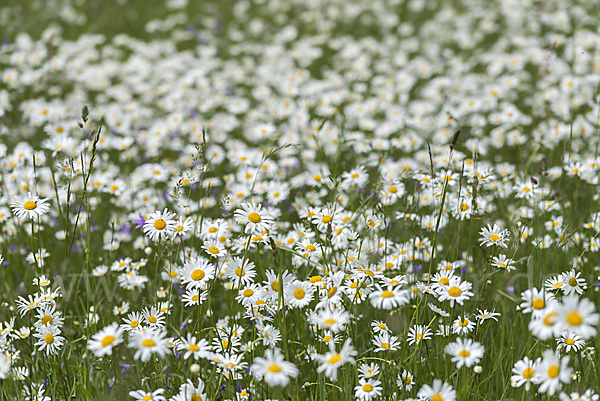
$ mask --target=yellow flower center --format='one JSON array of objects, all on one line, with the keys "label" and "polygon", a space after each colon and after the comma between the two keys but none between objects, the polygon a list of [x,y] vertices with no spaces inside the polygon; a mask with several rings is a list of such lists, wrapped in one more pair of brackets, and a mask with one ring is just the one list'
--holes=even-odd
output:
[{"label": "yellow flower center", "polygon": [[271,287],[273,291],[278,292],[279,288],[279,284],[278,281],[274,281],[271,283]]},{"label": "yellow flower center", "polygon": [[332,220],[332,216],[328,215],[325,215],[322,219],[321,218],[322,222],[326,224],[331,222]]},{"label": "yellow flower center", "polygon": [[273,364],[269,366],[268,369],[269,372],[276,373],[281,372],[281,370],[282,370],[280,366],[276,364]]},{"label": "yellow flower center", "polygon": [[244,269],[240,268],[236,268],[235,270],[235,274],[240,277],[244,275],[245,273]]},{"label": "yellow flower center", "polygon": [[295,290],[293,294],[296,299],[303,299],[305,296],[305,291],[301,288],[299,288]]},{"label": "yellow flower center", "polygon": [[251,289],[246,289],[243,293],[244,297],[249,297],[253,295],[254,293],[255,292]]},{"label": "yellow flower center", "polygon": [[248,215],[248,220],[253,223],[257,223],[261,222],[262,218],[261,217],[258,213],[254,212],[253,212]]},{"label": "yellow flower center", "polygon": [[208,248],[209,252],[216,255],[217,254],[221,251],[218,250],[220,249],[214,246],[212,246]]},{"label": "yellow flower center", "polygon": [[462,294],[462,290],[458,287],[456,286],[449,288],[448,294],[453,297],[457,297],[461,295]]},{"label": "yellow flower center", "polygon": [[388,349],[390,348],[390,344],[388,343],[382,343],[381,346],[381,348]]},{"label": "yellow flower center", "polygon": [[468,326],[469,322],[467,319],[462,320],[460,323],[459,321],[459,326],[464,327]]},{"label": "yellow flower center", "polygon": [[44,341],[48,344],[52,344],[54,341],[54,336],[51,334],[49,333],[44,336]]},{"label": "yellow flower center", "polygon": [[444,285],[448,285],[449,283],[449,279],[446,277],[442,277],[441,279],[440,277],[439,283]]},{"label": "yellow flower center", "polygon": [[145,347],[152,347],[156,345],[155,341],[151,339],[146,339],[142,341],[142,345]]},{"label": "yellow flower center", "polygon": [[365,272],[364,270],[365,274],[371,277],[373,277],[375,274],[370,270],[365,270]]},{"label": "yellow flower center", "polygon": [[196,294],[192,296],[191,299],[191,300],[195,302],[196,301],[198,301],[199,297],[199,296],[200,295]]},{"label": "yellow flower center", "polygon": [[468,210],[469,206],[465,203],[462,203],[460,207],[461,211],[463,211],[463,212],[467,210]]},{"label": "yellow flower center", "polygon": [[196,393],[192,395],[191,400],[194,401],[202,401],[202,396],[201,398],[200,394]]},{"label": "yellow flower center", "polygon": [[461,350],[459,353],[460,356],[463,357],[468,357],[470,354],[471,353],[467,350]]},{"label": "yellow flower center", "polygon": [[384,324],[380,323],[379,322],[378,327],[383,330],[387,330],[387,328]]},{"label": "yellow flower center", "polygon": [[493,242],[497,242],[502,238],[498,235],[494,234],[490,236],[490,238]]},{"label": "yellow flower center", "polygon": [[534,375],[534,370],[530,367],[523,371],[522,376],[526,379],[531,379]]},{"label": "yellow flower center", "polygon": [[575,326],[580,326],[583,320],[581,314],[579,314],[579,313],[575,311],[570,313],[567,316],[567,321],[570,325]]},{"label": "yellow flower center", "polygon": [[132,321],[130,325],[132,327],[130,328],[135,328],[139,325],[139,321],[135,320],[136,321]]},{"label": "yellow flower center", "polygon": [[312,251],[316,251],[316,247],[314,245],[310,244],[309,244],[304,248],[307,250]]},{"label": "yellow flower center", "polygon": [[549,313],[543,320],[543,323],[547,326],[554,326],[555,322],[553,319],[559,314],[555,312],[551,312],[553,313]]},{"label": "yellow flower center", "polygon": [[572,345],[575,344],[575,340],[570,338],[569,339],[565,339],[565,343],[568,345]]},{"label": "yellow flower center", "polygon": [[142,400],[144,401],[148,401],[152,400],[152,395],[147,395],[143,397]]},{"label": "yellow flower center", "polygon": [[214,233],[218,231],[217,227],[210,227],[208,231],[210,233]]},{"label": "yellow flower center", "polygon": [[102,347],[106,347],[110,345],[115,341],[116,337],[111,335],[105,336],[101,343]]},{"label": "yellow flower center", "polygon": [[394,293],[393,292],[388,290],[384,290],[382,294],[380,295],[384,298],[390,298],[394,297]]},{"label": "yellow flower center", "polygon": [[321,281],[323,277],[319,275],[315,275],[317,276],[312,276],[309,281],[311,283],[315,283]]},{"label": "yellow flower center", "polygon": [[198,345],[194,344],[190,344],[188,347],[189,350],[193,352],[195,352],[199,351],[199,349]]},{"label": "yellow flower center", "polygon": [[558,376],[559,374],[559,367],[556,365],[551,365],[547,372],[549,377],[552,378],[554,378]]},{"label": "yellow flower center", "polygon": [[32,210],[36,208],[37,206],[36,202],[32,201],[27,201],[26,203],[25,201],[24,208],[27,210]]},{"label": "yellow flower center", "polygon": [[532,300],[532,305],[534,309],[543,309],[545,304],[544,300],[539,298]]},{"label": "yellow flower center", "polygon": [[335,323],[336,321],[335,319],[331,318],[324,320],[324,324],[329,325],[331,325]]},{"label": "yellow flower center", "polygon": [[53,323],[53,320],[51,316],[47,315],[42,318],[42,324],[46,326]]},{"label": "yellow flower center", "polygon": [[338,288],[337,287],[333,287],[330,289],[329,290],[327,294],[328,298],[332,298],[337,292]]},{"label": "yellow flower center", "polygon": [[365,384],[364,386],[363,384],[362,390],[365,392],[369,392],[373,391],[373,386],[370,384]]},{"label": "yellow flower center", "polygon": [[569,281],[569,285],[573,287],[576,287],[578,284],[577,280],[575,278],[571,278]]},{"label": "yellow flower center", "polygon": [[331,356],[329,360],[328,361],[329,364],[334,364],[338,362],[342,359],[340,355],[338,354],[334,354],[336,355]]},{"label": "yellow flower center", "polygon": [[438,394],[434,394],[431,399],[433,400],[431,401],[444,401],[443,397]]},{"label": "yellow flower center", "polygon": [[162,219],[159,219],[155,221],[153,225],[154,225],[155,229],[159,230],[163,230],[166,226],[166,222]]},{"label": "yellow flower center", "polygon": [[155,323],[157,322],[157,318],[153,316],[149,316],[148,319],[149,322],[151,323]]}]

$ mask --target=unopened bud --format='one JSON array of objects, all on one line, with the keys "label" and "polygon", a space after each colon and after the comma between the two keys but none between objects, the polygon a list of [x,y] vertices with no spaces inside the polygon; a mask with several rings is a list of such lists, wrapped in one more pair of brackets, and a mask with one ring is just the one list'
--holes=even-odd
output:
[{"label": "unopened bud", "polygon": [[195,363],[190,366],[190,372],[193,374],[199,374],[200,372],[200,365],[199,365]]},{"label": "unopened bud", "polygon": [[144,251],[146,255],[150,255],[152,252],[152,248],[150,247],[146,247],[144,250]]},{"label": "unopened bud", "polygon": [[482,372],[482,367],[478,365],[477,364],[474,368],[474,372],[478,374]]}]

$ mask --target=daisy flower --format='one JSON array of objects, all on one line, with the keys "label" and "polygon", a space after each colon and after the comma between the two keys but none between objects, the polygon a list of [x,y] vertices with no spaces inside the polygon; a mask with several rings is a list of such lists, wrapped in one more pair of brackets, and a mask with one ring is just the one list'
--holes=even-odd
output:
[{"label": "daisy flower", "polygon": [[165,338],[167,333],[163,331],[148,329],[147,330],[136,332],[130,335],[129,347],[137,349],[134,357],[135,361],[139,359],[143,362],[147,362],[154,353],[161,357],[165,355],[168,350]]},{"label": "daisy flower", "polygon": [[515,261],[513,259],[507,258],[505,254],[501,254],[496,257],[493,257],[492,261],[492,265],[495,266],[499,268],[506,269],[509,271],[516,269],[513,265]]},{"label": "daisy flower", "polygon": [[349,323],[351,317],[348,312],[340,309],[330,310],[325,309],[325,310],[320,311],[315,319],[315,321],[320,328],[324,329],[328,329],[335,333],[336,333],[345,328],[345,325]]},{"label": "daisy flower", "polygon": [[493,245],[497,245],[504,248],[508,247],[506,243],[509,239],[509,230],[502,230],[496,224],[492,227],[488,224],[487,228],[485,227],[481,229],[480,234],[483,237],[479,239],[481,245],[487,245],[488,247]]},{"label": "daisy flower", "polygon": [[522,360],[516,362],[512,370],[513,374],[511,377],[511,381],[516,387],[520,387],[525,383],[525,390],[529,391],[532,380],[535,375],[540,358],[535,362],[526,357]]},{"label": "daisy flower", "polygon": [[200,341],[197,341],[195,336],[192,336],[192,334],[188,333],[186,338],[182,338],[178,344],[176,348],[179,351],[185,351],[185,354],[183,355],[183,359],[187,359],[192,355],[196,361],[200,358],[208,358],[211,353],[211,349],[209,344],[206,339],[200,339]]},{"label": "daisy flower", "polygon": [[376,377],[380,372],[379,366],[375,363],[366,364],[368,363],[366,363],[362,363],[358,369],[358,373],[360,378],[368,379],[371,378]]},{"label": "daisy flower", "polygon": [[565,295],[569,295],[577,293],[578,294],[583,294],[583,289],[582,287],[586,286],[586,282],[584,278],[580,277],[582,272],[576,272],[574,269],[569,272],[564,274],[563,279],[563,285],[562,289]]},{"label": "daisy flower", "polygon": [[562,331],[560,334],[561,338],[557,339],[557,350],[565,349],[567,353],[572,350],[578,351],[585,346],[585,341],[583,341],[579,335],[566,331]]},{"label": "daisy flower", "polygon": [[217,258],[225,256],[227,252],[224,245],[220,241],[213,239],[209,239],[204,242],[202,246],[206,253],[211,257],[215,257]]},{"label": "daisy flower", "polygon": [[270,386],[287,386],[290,377],[294,378],[298,375],[299,371],[293,363],[285,361],[283,356],[278,348],[266,349],[264,357],[256,357],[253,362],[252,368],[252,372],[255,377],[259,379],[263,379]]},{"label": "daisy flower", "polygon": [[112,355],[112,349],[117,345],[123,342],[122,336],[124,329],[117,324],[119,323],[113,323],[92,336],[92,337],[88,342],[88,349],[97,356],[100,357],[104,355]]},{"label": "daisy flower", "polygon": [[334,342],[329,342],[329,351],[323,355],[319,354],[315,355],[315,359],[321,363],[317,369],[318,374],[324,372],[325,376],[333,381],[337,381],[337,371],[340,366],[346,363],[355,363],[353,356],[357,355],[357,352],[351,344],[351,339],[347,339],[339,352],[336,351]]},{"label": "daisy flower", "polygon": [[549,302],[550,302],[554,299],[554,295],[548,291],[541,291],[536,288],[532,288],[521,293],[521,298],[523,301],[519,306],[523,313],[533,313],[534,317],[542,313],[542,312]]},{"label": "daisy flower", "polygon": [[157,211],[149,215],[148,219],[145,220],[143,227],[143,231],[152,241],[157,242],[166,239],[171,239],[177,231],[177,221],[173,219],[176,214],[169,212],[165,207],[164,211]]},{"label": "daisy flower", "polygon": [[21,199],[15,199],[10,206],[14,214],[19,218],[28,217],[31,219],[35,218],[37,216],[41,216],[49,210],[49,206],[47,203],[47,198],[40,198],[29,193],[28,195]]},{"label": "daisy flower", "polygon": [[458,318],[453,321],[452,328],[452,332],[456,334],[462,335],[467,334],[472,331],[476,325],[475,321],[471,320],[466,316],[462,317],[458,315]]},{"label": "daisy flower", "polygon": [[392,336],[387,332],[385,331],[380,334],[375,335],[372,341],[373,345],[376,347],[374,351],[376,352],[387,351],[393,351],[397,350],[400,343],[397,336]]},{"label": "daisy flower", "polygon": [[434,379],[433,386],[425,385],[419,390],[418,394],[418,398],[420,399],[432,401],[455,401],[457,396],[456,392],[451,385],[438,379]]},{"label": "daisy flower", "polygon": [[196,387],[193,383],[189,378],[186,383],[182,384],[179,388],[179,394],[171,399],[174,401],[205,400],[209,399],[204,391],[205,386],[204,382],[200,379],[198,379],[198,384]]},{"label": "daisy flower", "polygon": [[382,321],[376,321],[378,320],[371,322],[371,327],[375,333],[387,332],[391,332],[391,331],[386,324]]},{"label": "daisy flower", "polygon": [[130,391],[128,395],[137,400],[150,401],[166,401],[166,398],[162,395],[166,389],[158,389],[153,392],[147,392],[143,390]]},{"label": "daisy flower", "polygon": [[529,323],[529,328],[533,335],[542,340],[546,340],[553,337],[557,337],[564,328],[561,324],[558,323],[558,313],[553,308],[549,307],[541,311],[539,315],[532,315],[532,319]]},{"label": "daisy flower", "polygon": [[54,354],[61,349],[64,344],[65,340],[64,336],[60,336],[61,331],[58,327],[50,325],[46,326],[41,326],[37,333],[34,333],[33,336],[39,340],[34,344],[39,347],[39,351],[45,350],[46,355]]},{"label": "daisy flower", "polygon": [[452,356],[451,362],[456,362],[457,369],[462,367],[464,365],[468,368],[480,361],[484,354],[484,348],[479,342],[474,342],[470,339],[463,339],[459,336],[456,341],[456,342],[448,344],[446,347],[446,353]]},{"label": "daisy flower", "polygon": [[269,214],[263,211],[261,211],[262,205],[254,203],[243,203],[240,205],[241,209],[235,210],[234,217],[238,223],[245,226],[245,234],[254,233],[261,233],[269,230],[274,221],[273,217]]},{"label": "daisy flower", "polygon": [[355,398],[362,401],[369,401],[378,397],[382,394],[383,389],[380,381],[370,378],[369,379],[361,378],[358,385],[354,387],[355,393]]},{"label": "daisy flower", "polygon": [[480,324],[487,320],[492,319],[495,321],[498,321],[497,317],[502,315],[499,313],[497,313],[493,311],[489,312],[487,309],[482,311],[483,310],[478,309],[478,314],[477,312],[476,318],[478,319],[478,323]]},{"label": "daisy flower", "polygon": [[188,289],[182,297],[182,301],[185,307],[193,306],[202,303],[206,300],[208,295],[208,291],[200,291],[196,289]]},{"label": "daisy flower", "polygon": [[406,391],[410,391],[414,385],[415,384],[414,379],[414,377],[409,371],[405,370],[399,375],[398,375],[396,383],[399,389],[405,389]]},{"label": "daisy flower", "polygon": [[385,290],[381,287],[379,285],[375,285],[375,289],[369,296],[372,305],[376,308],[381,309],[390,310],[408,303],[408,292],[399,288],[391,286],[387,286]]},{"label": "daisy flower", "polygon": [[595,304],[586,298],[579,299],[576,295],[564,296],[562,303],[556,303],[551,308],[557,315],[558,324],[567,330],[581,336],[582,339],[587,340],[595,336],[597,332],[595,326],[597,326],[600,316],[596,311]]},{"label": "daisy flower", "polygon": [[450,301],[450,306],[453,306],[455,302],[462,305],[464,301],[470,299],[474,294],[469,291],[472,287],[471,283],[467,281],[463,281],[458,277],[453,277],[450,281],[447,287],[444,288],[438,292],[439,295],[438,300],[441,302],[448,300]]},{"label": "daisy flower", "polygon": [[409,332],[407,338],[409,345],[412,345],[421,341],[430,339],[432,335],[432,331],[424,325],[415,325],[409,329]]},{"label": "daisy flower", "polygon": [[233,259],[227,263],[227,266],[225,272],[227,277],[233,280],[235,288],[237,288],[241,285],[245,285],[253,283],[253,280],[256,275],[255,267],[254,263],[238,257],[233,257]]},{"label": "daisy flower", "polygon": [[543,355],[542,359],[537,366],[533,382],[539,385],[538,389],[538,393],[546,393],[550,396],[554,395],[560,388],[562,383],[567,384],[571,382],[571,374],[574,370],[567,365],[571,357],[565,356],[561,358],[558,352],[551,350],[546,350]]},{"label": "daisy flower", "polygon": [[133,312],[128,314],[127,318],[123,318],[124,323],[120,325],[127,331],[137,331],[141,329],[140,323],[143,321],[143,317],[142,313],[138,312]]},{"label": "daisy flower", "polygon": [[184,265],[180,272],[181,280],[182,285],[186,285],[188,290],[193,289],[201,290],[206,288],[208,282],[214,278],[215,274],[215,269],[214,265],[204,258],[192,258]]},{"label": "daisy flower", "polygon": [[288,285],[287,292],[285,299],[289,303],[292,308],[302,308],[308,305],[312,300],[315,289],[310,283],[302,281],[297,280]]}]

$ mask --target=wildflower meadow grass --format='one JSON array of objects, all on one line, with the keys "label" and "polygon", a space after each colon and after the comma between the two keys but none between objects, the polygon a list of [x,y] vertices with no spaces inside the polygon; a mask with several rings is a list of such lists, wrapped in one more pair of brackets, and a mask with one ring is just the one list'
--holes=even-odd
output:
[{"label": "wildflower meadow grass", "polygon": [[600,300],[600,16],[597,2],[589,0],[426,1],[422,0],[313,0],[161,1],[7,0],[0,10],[0,400],[294,400],[430,400],[599,400],[600,360],[597,353]]}]

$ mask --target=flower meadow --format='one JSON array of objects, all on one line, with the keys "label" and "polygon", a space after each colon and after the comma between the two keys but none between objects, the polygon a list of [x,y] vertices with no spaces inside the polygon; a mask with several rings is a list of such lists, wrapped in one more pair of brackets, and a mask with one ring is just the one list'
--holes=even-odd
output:
[{"label": "flower meadow", "polygon": [[321,400],[599,400],[600,368],[598,329],[600,311],[600,17],[597,2],[586,0],[559,1],[283,0],[105,2],[28,0],[0,7],[4,39],[0,49],[0,400],[143,400],[148,401]]}]

